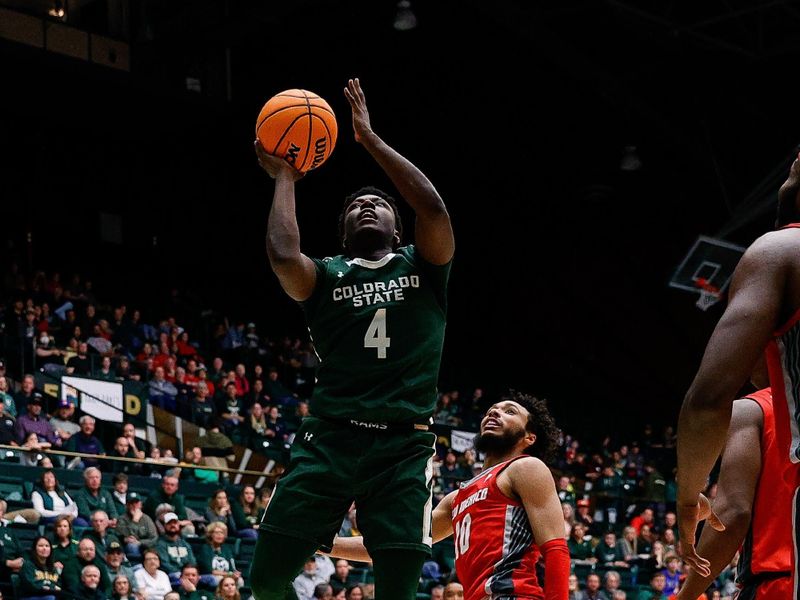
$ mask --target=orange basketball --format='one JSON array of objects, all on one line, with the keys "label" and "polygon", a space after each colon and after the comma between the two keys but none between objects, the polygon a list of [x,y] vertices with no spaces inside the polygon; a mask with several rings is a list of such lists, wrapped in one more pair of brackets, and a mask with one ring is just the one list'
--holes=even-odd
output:
[{"label": "orange basketball", "polygon": [[334,113],[328,103],[318,95],[303,89],[289,89],[275,95],[266,102],[259,114],[256,126],[256,136],[267,153],[282,157],[301,172],[306,172],[317,168],[327,160],[335,147],[338,129]]}]

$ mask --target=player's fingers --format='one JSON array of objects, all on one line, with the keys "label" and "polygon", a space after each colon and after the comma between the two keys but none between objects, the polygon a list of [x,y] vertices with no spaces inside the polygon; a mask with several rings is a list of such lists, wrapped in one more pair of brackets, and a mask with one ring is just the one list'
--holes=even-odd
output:
[{"label": "player's fingers", "polygon": [[724,531],[726,528],[724,524],[720,519],[716,513],[712,510],[707,519],[707,523],[713,528],[718,531]]},{"label": "player's fingers", "polygon": [[689,545],[688,544],[684,552],[683,560],[687,564],[701,576],[707,578],[710,574],[710,562],[707,560],[697,555],[693,546]]}]

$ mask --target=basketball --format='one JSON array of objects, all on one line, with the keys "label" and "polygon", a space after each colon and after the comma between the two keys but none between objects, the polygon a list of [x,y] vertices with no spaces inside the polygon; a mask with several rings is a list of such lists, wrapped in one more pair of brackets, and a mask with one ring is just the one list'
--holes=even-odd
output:
[{"label": "basketball", "polygon": [[267,153],[284,158],[298,170],[304,173],[317,168],[329,158],[336,144],[338,128],[334,113],[329,104],[317,94],[301,89],[289,89],[275,95],[265,103],[258,116],[256,127],[256,136]]}]

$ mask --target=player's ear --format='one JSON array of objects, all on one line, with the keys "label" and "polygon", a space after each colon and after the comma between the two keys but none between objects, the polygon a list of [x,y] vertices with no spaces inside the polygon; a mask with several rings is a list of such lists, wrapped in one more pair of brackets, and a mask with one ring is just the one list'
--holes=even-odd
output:
[{"label": "player's ear", "polygon": [[394,247],[395,249],[399,247],[401,243],[401,238],[399,232],[395,229],[394,236]]},{"label": "player's ear", "polygon": [[529,447],[535,444],[537,437],[535,433],[531,432],[526,432],[525,439],[528,444]]}]

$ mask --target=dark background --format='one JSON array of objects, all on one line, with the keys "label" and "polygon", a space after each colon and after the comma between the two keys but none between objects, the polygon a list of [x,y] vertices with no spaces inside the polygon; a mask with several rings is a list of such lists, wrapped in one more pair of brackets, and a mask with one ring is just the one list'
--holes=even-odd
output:
[{"label": "dark background", "polygon": [[[252,149],[256,115],[267,98],[287,88],[306,88],[329,100],[339,120],[339,141],[330,161],[297,185],[303,249],[313,257],[337,252],[336,221],[342,197],[365,184],[392,187],[353,138],[343,87],[348,77],[361,77],[375,131],[429,175],[451,211],[458,246],[450,289],[450,315],[441,378],[442,388],[484,386],[491,394],[510,386],[548,398],[561,425],[579,434],[639,431],[644,422],[672,423],[723,305],[702,312],[693,305],[697,296],[667,287],[668,281],[699,234],[746,245],[772,226],[775,195],[798,141],[796,76],[800,47],[800,2],[708,1],[668,7],[658,2],[413,0],[419,26],[410,32],[392,29],[397,3],[383,0],[232,1],[67,1],[66,24],[130,42],[130,72],[117,71],[0,39],[0,172],[5,263],[90,276],[101,299],[145,307],[158,317],[173,287],[197,311],[211,308],[234,319],[255,320],[263,334],[303,333],[302,313],[281,292],[266,262],[264,234],[273,185],[256,164]],[[121,219],[122,244],[103,241],[101,213]],[[0,1],[0,5],[36,15],[45,14],[50,1]],[[635,146],[642,165],[636,172],[619,169],[627,146]],[[198,80],[200,91],[187,90],[186,77]],[[408,232],[413,216],[404,211]]]}]

